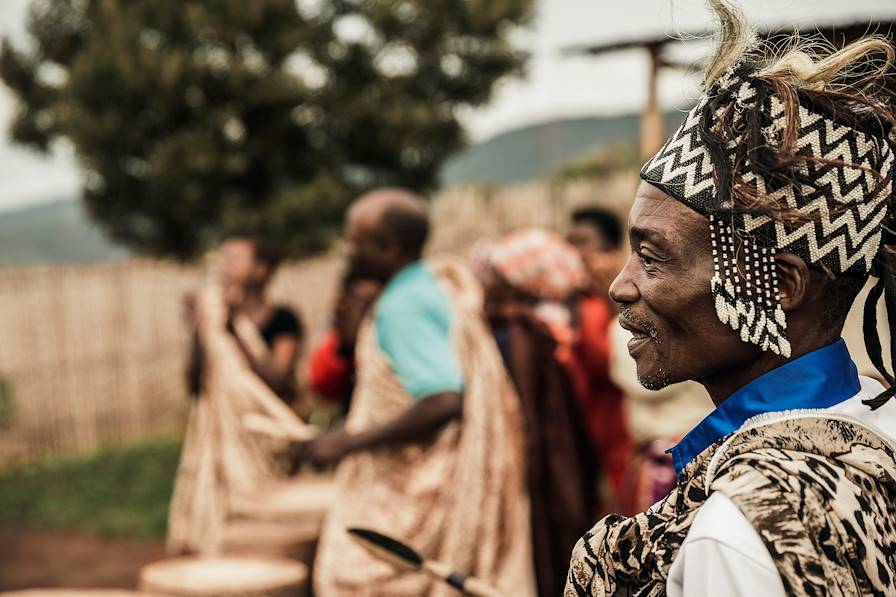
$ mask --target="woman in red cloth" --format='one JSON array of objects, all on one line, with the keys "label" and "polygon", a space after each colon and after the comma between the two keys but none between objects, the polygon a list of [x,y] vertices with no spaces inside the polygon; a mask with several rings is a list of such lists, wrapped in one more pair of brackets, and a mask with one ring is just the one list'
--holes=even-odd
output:
[{"label": "woman in red cloth", "polygon": [[319,396],[327,400],[340,403],[343,416],[348,412],[355,383],[355,346],[358,330],[368,309],[380,294],[381,286],[377,281],[349,275],[344,280],[334,311],[332,327],[314,349],[309,360],[308,381],[310,386]]},{"label": "woman in red cloth", "polygon": [[539,597],[553,597],[561,593],[565,580],[568,556],[576,540],[576,529],[587,529],[588,519],[598,511],[598,469],[593,448],[587,434],[578,394],[584,368],[577,361],[575,351],[577,336],[571,301],[587,277],[578,253],[560,236],[542,229],[528,229],[511,234],[483,252],[479,264],[486,292],[486,311],[506,366],[518,394],[526,425],[526,454],[527,480],[530,494],[533,555]]},{"label": "woman in red cloth", "polygon": [[604,505],[607,510],[618,510],[621,504],[619,499],[631,458],[632,444],[626,415],[623,392],[611,381],[610,370],[612,329],[616,322],[616,308],[608,296],[609,285],[621,268],[621,225],[618,217],[610,211],[595,207],[586,207],[573,212],[567,239],[578,250],[587,271],[588,280],[585,288],[574,305],[574,312],[577,323],[577,341],[574,347],[575,356],[573,374],[587,431],[611,490]]}]

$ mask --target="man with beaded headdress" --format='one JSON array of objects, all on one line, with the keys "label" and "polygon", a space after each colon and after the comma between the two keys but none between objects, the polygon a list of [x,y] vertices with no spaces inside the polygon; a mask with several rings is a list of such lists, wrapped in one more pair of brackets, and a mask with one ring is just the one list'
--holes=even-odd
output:
[{"label": "man with beaded headdress", "polygon": [[[891,266],[896,165],[896,114],[885,91],[892,86],[894,50],[888,39],[871,35],[843,49],[820,56],[798,47],[774,58],[761,51],[740,15],[722,0],[710,0],[722,24],[719,48],[705,75],[704,95],[680,128],[641,170],[642,180],[628,221],[632,253],[609,293],[621,306],[620,323],[634,335],[628,346],[642,384],[653,389],[690,378],[703,384],[717,407],[671,451],[678,476],[677,488],[646,512],[630,518],[607,516],[582,538],[573,552],[565,595],[892,595],[896,574],[896,408],[892,376],[883,363],[876,313],[878,301],[884,300],[891,328],[896,319],[896,280]],[[859,375],[840,334],[848,312],[870,278],[870,291],[864,307],[866,350],[890,389]]]}]

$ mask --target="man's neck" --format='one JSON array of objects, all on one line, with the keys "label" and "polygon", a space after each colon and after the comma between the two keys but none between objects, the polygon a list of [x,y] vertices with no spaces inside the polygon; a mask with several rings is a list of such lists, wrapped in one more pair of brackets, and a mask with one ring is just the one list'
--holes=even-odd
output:
[{"label": "man's neck", "polygon": [[398,274],[409,266],[419,261],[420,261],[421,257],[411,258],[410,257],[404,259],[398,263],[391,273],[383,280],[383,283],[386,284],[390,281],[395,278]]},{"label": "man's neck", "polygon": [[741,364],[729,370],[698,380],[705,388],[715,406],[719,406],[734,393],[755,379],[785,364],[789,360],[769,352],[762,352],[757,359],[746,365]]},{"label": "man's neck", "polygon": [[[816,338],[811,341],[801,343],[792,341],[793,349],[792,355],[789,359],[770,352],[760,352],[757,358],[746,364],[742,363],[727,370],[701,379],[697,381],[704,386],[715,406],[719,406],[733,394],[754,380],[775,369],[816,350],[833,343],[836,339],[826,338],[820,339]],[[791,338],[798,337],[795,333]]]},{"label": "man's neck", "polygon": [[240,311],[251,319],[255,320],[267,309],[267,303],[264,294],[263,289],[259,288],[251,289],[247,288],[245,291],[245,297],[240,307]]}]

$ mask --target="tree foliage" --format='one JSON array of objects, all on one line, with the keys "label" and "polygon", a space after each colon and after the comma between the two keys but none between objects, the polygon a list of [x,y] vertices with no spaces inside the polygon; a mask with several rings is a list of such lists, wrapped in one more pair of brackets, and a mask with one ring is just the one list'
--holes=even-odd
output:
[{"label": "tree foliage", "polygon": [[18,99],[18,112],[9,132],[16,141],[45,151],[57,138],[70,141],[86,174],[82,196],[91,215],[113,239],[143,254],[190,259],[234,230],[263,234],[289,254],[297,255],[326,247],[352,197],[373,185],[396,184],[423,191],[433,188],[439,164],[464,143],[457,110],[485,103],[498,78],[521,71],[525,56],[509,42],[514,29],[530,16],[531,0],[187,0],[35,0],[29,18],[30,45],[20,49],[5,39],[0,54],[0,77]]}]

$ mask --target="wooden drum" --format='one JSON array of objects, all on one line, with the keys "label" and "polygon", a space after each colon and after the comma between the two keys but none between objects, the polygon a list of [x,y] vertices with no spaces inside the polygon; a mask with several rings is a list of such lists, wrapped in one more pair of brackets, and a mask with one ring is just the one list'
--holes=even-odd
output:
[{"label": "wooden drum", "polygon": [[321,523],[335,497],[335,485],[330,477],[301,477],[296,479],[274,485],[250,499],[235,504],[234,515],[241,518],[280,522],[310,522]]},{"label": "wooden drum", "polygon": [[302,563],[282,558],[237,557],[204,558],[184,557],[164,560],[147,565],[140,572],[139,588],[142,592],[177,597],[306,597],[309,593],[308,568]]},{"label": "wooden drum", "polygon": [[310,567],[313,561],[320,530],[320,524],[314,521],[302,522],[276,522],[261,520],[244,519],[229,522],[224,531],[222,553],[227,556],[256,556],[289,558],[300,561]]},{"label": "wooden drum", "polygon": [[28,589],[24,591],[13,591],[6,593],[0,592],[3,597],[153,597],[144,593],[136,593],[133,591],[124,591],[116,589]]}]

